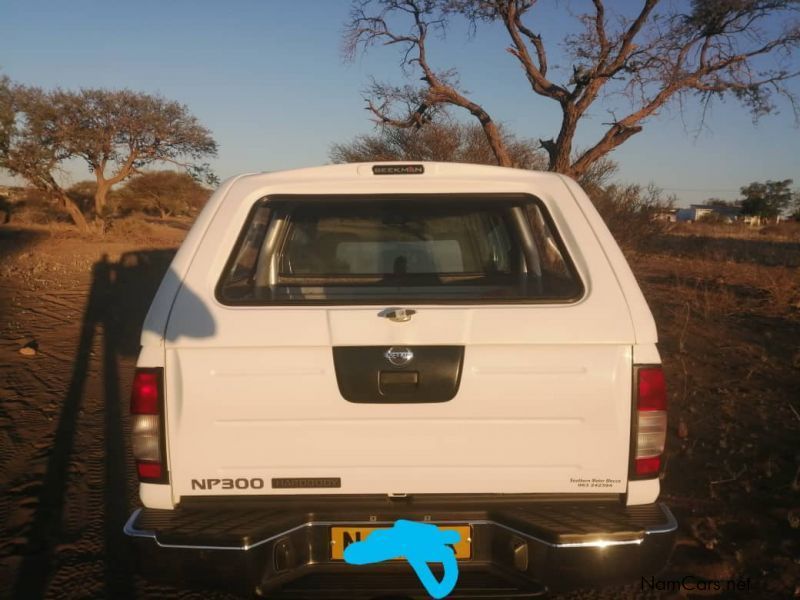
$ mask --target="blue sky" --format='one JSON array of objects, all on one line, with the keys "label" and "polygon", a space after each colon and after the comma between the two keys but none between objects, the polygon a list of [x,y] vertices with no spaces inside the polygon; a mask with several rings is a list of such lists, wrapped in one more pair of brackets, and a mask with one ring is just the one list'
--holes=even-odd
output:
[{"label": "blue sky", "polygon": [[[219,157],[211,162],[222,179],[240,172],[283,169],[327,163],[330,145],[373,130],[361,94],[372,74],[380,79],[399,80],[399,56],[394,49],[376,48],[350,64],[341,59],[341,32],[350,7],[347,0],[261,1],[139,0],[135,2],[0,0],[0,70],[17,82],[39,86],[128,88],[160,94],[187,104],[219,141]],[[754,125],[748,112],[733,101],[715,104],[699,137],[692,131],[698,120],[696,105],[688,105],[683,118],[676,107],[665,111],[611,156],[620,164],[619,180],[646,184],[651,182],[678,196],[681,205],[711,197],[736,198],[738,188],[754,180],[793,178],[800,186],[800,135],[788,106]],[[458,23],[443,41],[436,41],[429,50],[431,64],[440,69],[458,67],[464,88],[498,120],[522,137],[554,137],[560,121],[552,102],[533,96],[514,59],[504,51],[508,41],[498,28],[485,28],[472,40]],[[581,9],[582,0],[545,2],[541,12],[545,42],[559,41],[572,22],[567,9]],[[599,106],[578,132],[577,146],[592,144],[608,114]],[[89,178],[82,166],[72,170],[73,181]],[[556,45],[551,62],[560,62]],[[624,7],[624,0],[610,1]],[[800,92],[800,81],[792,85]]]}]

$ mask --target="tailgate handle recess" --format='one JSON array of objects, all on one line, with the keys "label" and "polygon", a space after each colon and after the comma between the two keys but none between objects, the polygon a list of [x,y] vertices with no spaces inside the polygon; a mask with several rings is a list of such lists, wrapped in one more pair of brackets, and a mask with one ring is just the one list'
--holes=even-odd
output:
[{"label": "tailgate handle recess", "polygon": [[379,382],[380,392],[393,394],[398,393],[413,393],[417,388],[419,381],[419,373],[416,371],[404,371],[400,372],[394,371],[380,371],[379,378]]}]

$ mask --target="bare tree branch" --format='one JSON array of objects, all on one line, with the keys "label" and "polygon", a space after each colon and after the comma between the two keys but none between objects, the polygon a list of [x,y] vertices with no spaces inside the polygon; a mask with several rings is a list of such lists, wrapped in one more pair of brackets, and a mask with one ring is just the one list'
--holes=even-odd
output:
[{"label": "bare tree branch", "polygon": [[[379,42],[385,44],[403,44],[403,64],[417,66],[422,74],[421,80],[427,85],[421,90],[406,87],[399,88],[373,83],[371,97],[367,101],[367,108],[381,125],[405,128],[410,127],[420,127],[426,123],[441,105],[451,105],[463,108],[478,119],[499,163],[504,166],[512,166],[512,161],[504,144],[498,128],[487,111],[458,90],[454,72],[437,73],[431,67],[428,61],[426,41],[431,27],[444,27],[445,17],[433,17],[438,4],[435,0],[384,0],[384,10],[372,17],[364,12],[365,1],[361,3],[354,9],[353,18],[345,37],[345,53],[351,57],[359,46],[366,47]],[[392,11],[406,13],[411,19],[411,27],[406,34],[396,34],[390,31],[386,21],[386,14]],[[406,114],[399,117],[391,116],[391,110],[398,101],[405,103],[407,108]],[[409,100],[416,97],[414,105]]]},{"label": "bare tree branch", "polygon": [[[574,61],[568,82],[555,82],[548,73],[548,53],[534,18],[535,0],[356,0],[345,36],[345,50],[349,57],[376,44],[400,47],[403,69],[419,70],[422,86],[402,88],[375,84],[370,91],[367,108],[380,124],[390,127],[424,127],[449,107],[462,108],[478,119],[500,164],[511,164],[490,112],[459,89],[456,71],[437,71],[430,62],[427,41],[431,28],[444,32],[452,18],[465,18],[475,30],[482,21],[502,24],[510,38],[507,50],[520,65],[535,95],[558,103],[562,116],[557,135],[539,141],[549,156],[549,169],[580,177],[597,161],[642,130],[647,120],[676,98],[684,107],[689,98],[697,95],[703,108],[700,119],[713,98],[730,95],[748,107],[756,118],[775,110],[774,97],[785,99],[800,119],[800,103],[786,82],[800,75],[795,53],[800,45],[799,0],[689,0],[687,4],[643,0],[634,8],[628,3],[609,7],[604,0],[592,0],[590,9],[576,16],[580,28],[564,40],[569,57]],[[572,145],[580,123],[601,100],[626,115],[610,124],[597,141],[575,157]],[[629,106],[618,106],[619,98]]]}]

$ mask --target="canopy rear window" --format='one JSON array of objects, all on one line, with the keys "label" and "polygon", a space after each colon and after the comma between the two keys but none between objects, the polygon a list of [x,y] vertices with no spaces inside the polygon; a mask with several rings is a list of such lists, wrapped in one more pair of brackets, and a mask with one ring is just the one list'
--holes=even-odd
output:
[{"label": "canopy rear window", "polygon": [[264,198],[254,206],[217,287],[218,298],[225,304],[336,304],[404,302],[572,302],[582,295],[583,287],[543,205],[532,197],[417,196],[404,198],[331,196],[314,198],[290,197]]}]

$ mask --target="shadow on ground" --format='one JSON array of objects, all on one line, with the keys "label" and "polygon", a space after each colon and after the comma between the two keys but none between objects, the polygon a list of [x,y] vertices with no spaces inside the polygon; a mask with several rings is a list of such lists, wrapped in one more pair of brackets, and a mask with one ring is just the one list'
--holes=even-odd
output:
[{"label": "shadow on ground", "polygon": [[100,349],[98,366],[102,380],[103,438],[97,442],[103,444],[105,479],[103,489],[103,536],[105,575],[105,598],[129,598],[135,595],[131,558],[122,528],[129,513],[130,486],[133,481],[127,469],[127,384],[122,384],[118,358],[134,356],[138,350],[141,326],[152,298],[174,254],[174,250],[148,250],[123,254],[119,262],[111,262],[105,257],[93,266],[91,287],[84,313],[71,376],[61,408],[39,498],[11,598],[26,599],[42,598],[47,590],[56,548],[64,537],[64,513],[70,461],[75,445],[79,416],[87,401],[85,390],[94,354]]},{"label": "shadow on ground", "polygon": [[[0,264],[12,256],[21,254],[28,247],[33,245],[48,234],[26,228],[20,228],[4,225],[0,227]],[[2,216],[0,216],[0,223],[2,220]]]}]

